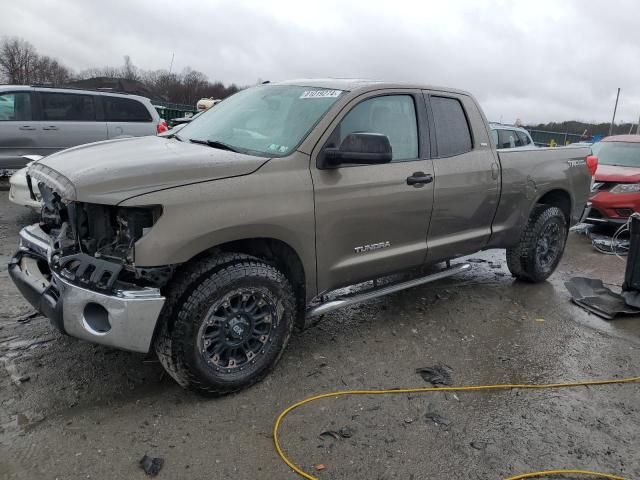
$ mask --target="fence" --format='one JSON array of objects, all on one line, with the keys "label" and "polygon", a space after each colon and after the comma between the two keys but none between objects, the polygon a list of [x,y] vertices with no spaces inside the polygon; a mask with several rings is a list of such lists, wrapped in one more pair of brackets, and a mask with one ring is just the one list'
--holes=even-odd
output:
[{"label": "fence", "polygon": [[156,109],[161,118],[162,118],[168,122],[172,119],[175,118],[183,117],[189,113],[194,114],[197,112],[195,107],[190,105],[172,103],[166,102],[156,101],[152,101],[153,105]]},{"label": "fence", "polygon": [[547,146],[551,147],[568,145],[574,143],[582,141],[582,137],[580,134],[576,134],[538,130],[528,129],[534,142],[538,146]]}]

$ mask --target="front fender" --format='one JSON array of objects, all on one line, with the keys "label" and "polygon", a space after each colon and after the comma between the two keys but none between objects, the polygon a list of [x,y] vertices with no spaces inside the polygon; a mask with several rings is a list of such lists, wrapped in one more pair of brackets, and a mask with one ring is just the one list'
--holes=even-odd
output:
[{"label": "front fender", "polygon": [[292,247],[301,259],[306,275],[308,292],[316,292],[315,231],[313,189],[306,155],[297,152],[290,156],[272,160],[254,174],[177,187],[144,195],[123,202],[121,206],[163,205],[163,214],[156,223],[135,245],[135,262],[137,267],[146,267],[185,263],[202,252],[222,244],[237,240],[260,238],[270,238],[282,241]]}]

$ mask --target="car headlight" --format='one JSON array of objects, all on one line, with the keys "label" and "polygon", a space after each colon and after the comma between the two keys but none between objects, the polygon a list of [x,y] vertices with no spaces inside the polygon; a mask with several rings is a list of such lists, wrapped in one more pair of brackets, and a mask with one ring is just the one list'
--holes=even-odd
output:
[{"label": "car headlight", "polygon": [[633,184],[618,184],[612,188],[611,188],[610,192],[613,193],[635,193],[640,192],[640,183],[635,183]]}]

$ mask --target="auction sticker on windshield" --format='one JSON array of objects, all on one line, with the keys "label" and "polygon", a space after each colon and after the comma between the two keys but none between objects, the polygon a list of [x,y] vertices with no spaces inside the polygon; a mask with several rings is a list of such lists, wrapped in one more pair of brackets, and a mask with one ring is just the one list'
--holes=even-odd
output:
[{"label": "auction sticker on windshield", "polygon": [[323,89],[321,90],[309,90],[305,91],[300,95],[299,99],[312,98],[334,98],[339,96],[343,92],[340,90],[329,90]]}]

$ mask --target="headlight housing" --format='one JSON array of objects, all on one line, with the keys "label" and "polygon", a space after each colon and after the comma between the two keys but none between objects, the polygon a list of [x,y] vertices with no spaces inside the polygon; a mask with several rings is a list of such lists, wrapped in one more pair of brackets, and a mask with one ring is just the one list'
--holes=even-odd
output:
[{"label": "headlight housing", "polygon": [[162,207],[158,205],[139,207],[118,207],[94,204],[76,204],[74,212],[76,216],[77,236],[80,242],[82,251],[98,258],[110,259],[117,262],[134,263],[134,245],[156,222],[162,214]]},{"label": "headlight housing", "polygon": [[632,183],[628,184],[618,184],[612,188],[610,189],[610,193],[636,193],[640,192],[640,183]]}]

